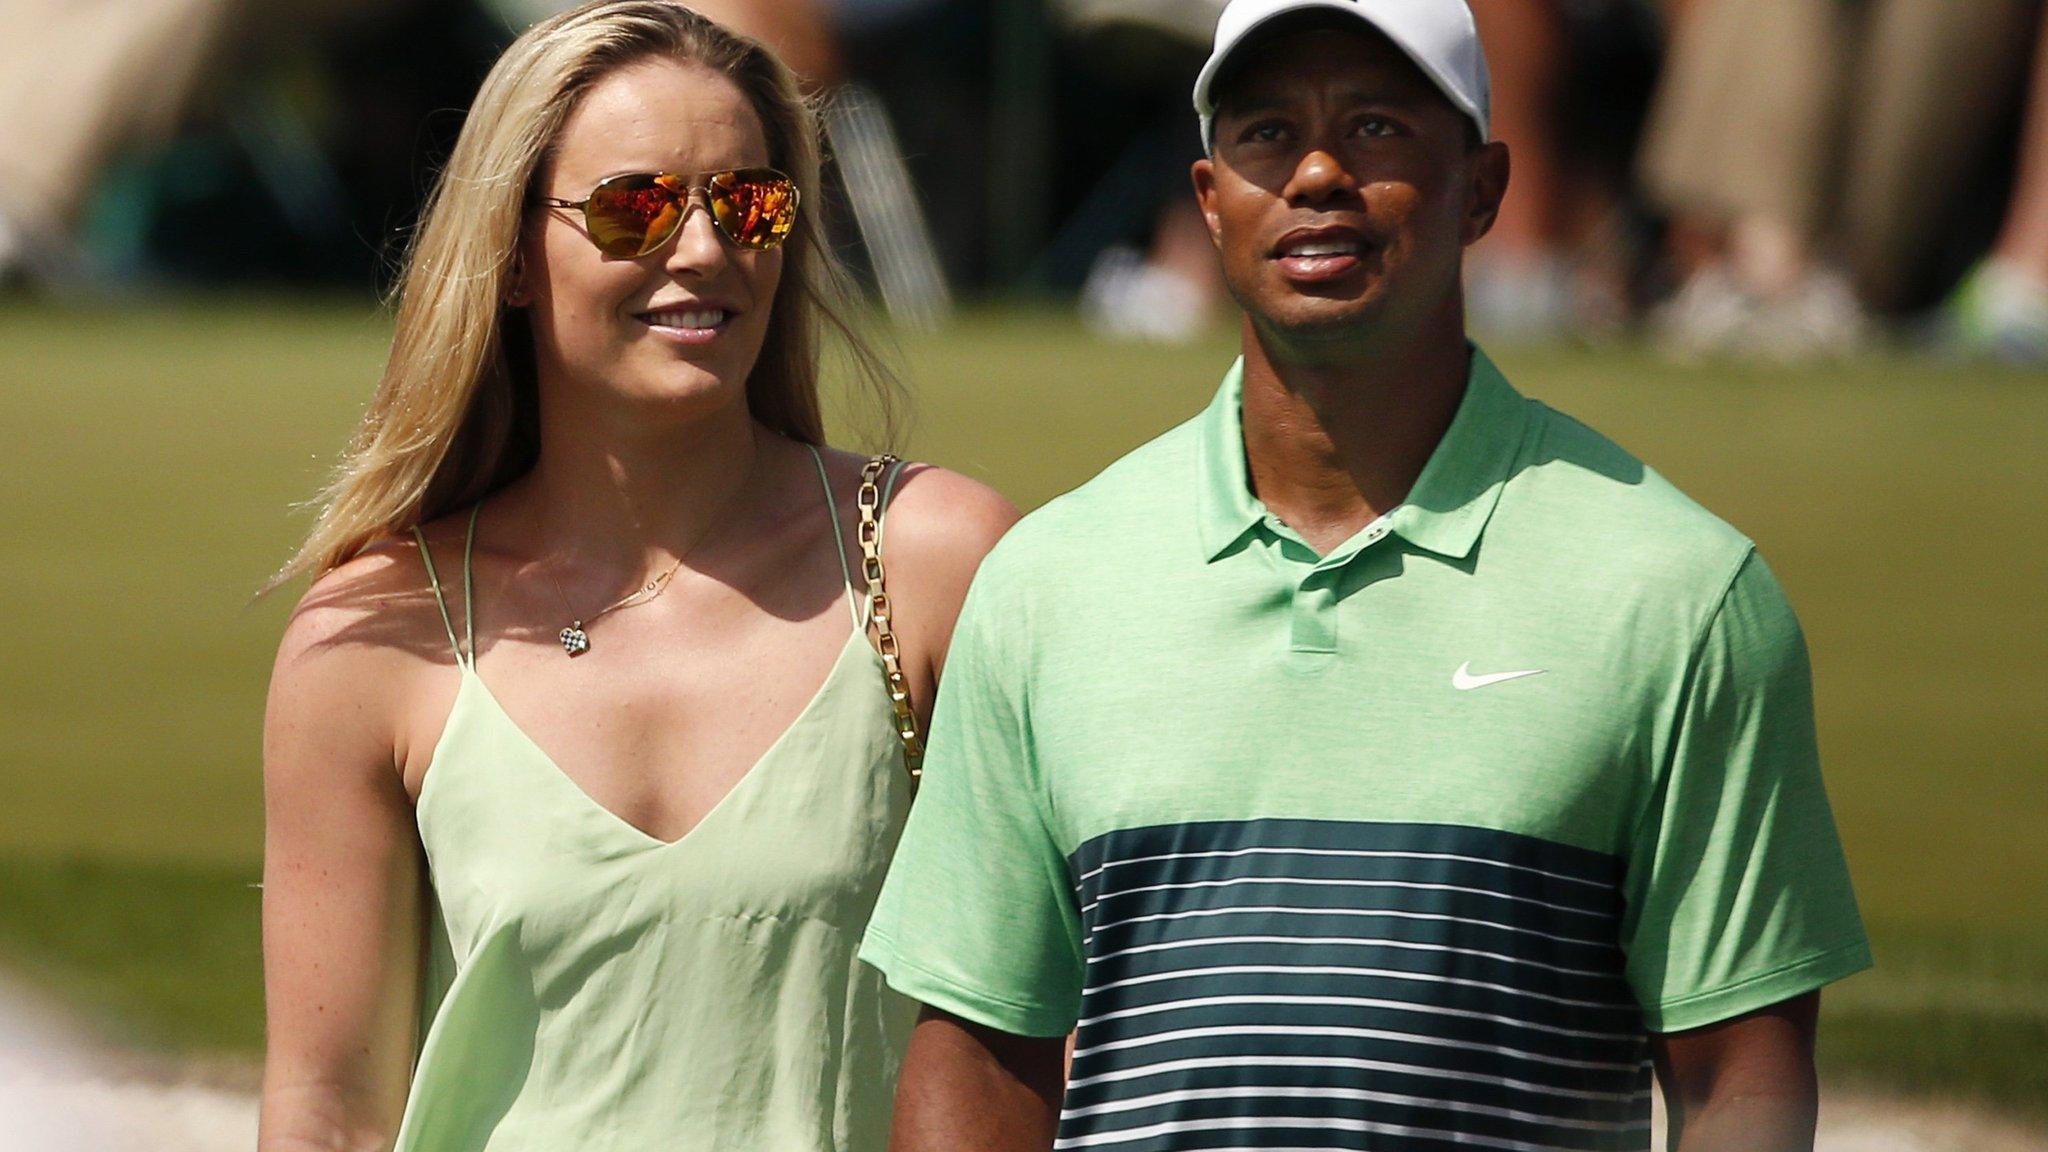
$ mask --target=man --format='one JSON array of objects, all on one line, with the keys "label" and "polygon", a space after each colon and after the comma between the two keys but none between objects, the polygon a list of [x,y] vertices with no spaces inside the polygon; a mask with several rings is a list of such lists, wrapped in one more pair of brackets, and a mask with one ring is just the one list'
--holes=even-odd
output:
[{"label": "man", "polygon": [[[1486,68],[1462,0],[1233,0],[1195,94],[1212,153],[1193,170],[1199,202],[1244,316],[1242,356],[1209,409],[1020,524],[982,567],[955,635],[925,780],[862,953],[925,1005],[899,1089],[896,1152],[1074,1149],[1648,1149],[1652,1065],[1659,1070],[1682,1151],[1808,1149],[1816,1110],[1811,1052],[1818,988],[1870,963],[1817,767],[1805,646],[1780,589],[1749,543],[1596,433],[1516,393],[1463,335],[1459,257],[1490,227],[1508,182],[1507,149],[1488,140]],[[1070,1079],[1062,1073],[1062,1040],[1076,1024]]]}]

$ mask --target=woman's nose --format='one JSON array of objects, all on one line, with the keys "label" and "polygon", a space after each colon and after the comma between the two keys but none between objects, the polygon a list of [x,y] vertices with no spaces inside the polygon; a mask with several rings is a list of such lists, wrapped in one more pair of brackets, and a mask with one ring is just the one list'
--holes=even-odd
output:
[{"label": "woman's nose", "polygon": [[672,272],[680,273],[709,274],[725,266],[728,260],[725,242],[715,223],[712,212],[702,192],[693,192],[683,204],[684,218],[677,228],[664,261],[665,266]]}]

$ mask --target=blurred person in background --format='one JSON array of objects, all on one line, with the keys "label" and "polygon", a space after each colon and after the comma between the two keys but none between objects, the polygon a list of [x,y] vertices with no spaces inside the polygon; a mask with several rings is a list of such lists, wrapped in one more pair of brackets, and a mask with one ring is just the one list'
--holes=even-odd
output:
[{"label": "blurred person in background", "polygon": [[504,41],[468,0],[273,0],[126,0],[120,3],[0,0],[0,280],[64,292],[131,292],[168,281],[370,281],[380,273],[381,239],[415,208],[423,180],[413,161],[416,142],[451,138],[444,110],[467,103],[479,71]]},{"label": "blurred person in background", "polygon": [[911,773],[955,615],[976,564],[1015,513],[990,490],[935,468],[910,471],[823,446],[820,342],[835,332],[877,379],[875,360],[849,328],[840,280],[815,214],[820,166],[816,129],[793,74],[763,48],[668,0],[602,0],[539,22],[506,49],[475,100],[410,254],[387,368],[309,538],[279,578],[316,577],[283,636],[266,719],[265,969],[268,1034],[260,1144],[266,1152],[323,1148],[567,1150],[597,1146],[881,1152],[911,1009],[854,955],[911,797]]},{"label": "blurred person in background", "polygon": [[[686,6],[726,28],[767,45],[811,90],[832,88],[842,79],[842,67],[827,16],[830,5],[857,3],[861,0],[689,0]],[[482,0],[510,28],[521,29],[578,5],[562,0]]]},{"label": "blurred person in background", "polygon": [[1492,0],[1473,5],[1500,109],[1494,127],[1496,137],[1509,145],[1515,158],[1515,178],[1492,231],[1469,258],[1467,289],[1469,317],[1475,327],[1505,339],[1549,338],[1561,332],[1572,323],[1573,274],[1566,239],[1569,189],[1557,133],[1558,94],[1564,79],[1566,29],[1563,12],[1556,0]]},{"label": "blurred person in background", "polygon": [[174,130],[219,48],[230,16],[231,0],[155,0],[151,3],[79,4],[69,0],[0,0],[0,151],[0,278],[13,274],[63,275],[70,260],[70,240],[105,157],[120,146],[144,146]]},{"label": "blurred person in background", "polygon": [[1466,335],[1461,258],[1491,228],[1509,182],[1511,149],[1490,139],[1487,70],[1471,14],[1460,0],[1232,0],[1194,94],[1210,156],[1192,170],[1196,194],[1243,320],[1240,353],[1206,410],[1025,519],[987,558],[960,620],[934,729],[930,767],[861,953],[925,1005],[902,1075],[895,1152],[1479,1147],[1649,1150],[1654,1065],[1676,1152],[1807,1152],[1815,1135],[1818,990],[1872,961],[1820,775],[1806,643],[1782,589],[1752,543],[1598,433],[1518,393]]},{"label": "blurred person in background", "polygon": [[[0,155],[0,271],[60,280],[79,275],[73,241],[103,166],[118,150],[146,148],[167,140],[179,127],[241,29],[244,15],[235,0],[137,0],[116,4],[82,4],[66,0],[0,0]],[[309,21],[335,15],[334,5],[315,2],[288,5]]]},{"label": "blurred person in background", "polygon": [[1954,243],[1953,221],[1969,207],[1970,178],[1998,148],[2001,114],[2015,101],[2030,59],[2040,0],[1869,0],[1693,0],[1677,29],[1641,160],[1645,188],[1673,217],[1673,246],[1684,284],[1652,320],[1664,343],[1681,352],[1799,359],[1853,352],[1873,335],[1872,314],[1887,319],[1928,303],[1931,268]]},{"label": "blurred person in background", "polygon": [[830,21],[828,0],[690,0],[689,6],[706,17],[742,35],[753,38],[768,46],[812,89],[829,91],[844,81],[844,70]]},{"label": "blurred person in background", "polygon": [[1627,325],[1634,303],[1645,230],[1631,200],[1628,172],[1661,48],[1661,21],[1645,0],[1489,0],[1471,5],[1487,52],[1500,114],[1493,130],[1515,155],[1516,174],[1495,228],[1469,255],[1466,287],[1468,315],[1477,332],[1516,343],[1613,335]]},{"label": "blurred person in background", "polygon": [[1120,229],[1096,252],[1081,291],[1080,314],[1094,333],[1112,339],[1183,344],[1206,332],[1224,301],[1224,291],[1197,207],[1177,174],[1201,154],[1199,141],[1188,130],[1180,101],[1198,70],[1223,0],[1052,0],[1051,13],[1079,49],[1078,57],[1120,89],[1168,95],[1161,110],[1124,145],[1123,153],[1082,213],[1107,211],[1109,195],[1128,200],[1140,222],[1137,230]]},{"label": "blurred person in background", "polygon": [[1944,307],[1937,332],[1950,352],[2022,363],[2048,363],[2048,7],[2044,9],[2034,57],[2032,84],[2021,137],[2019,165],[2010,200],[1993,250],[1966,278]]},{"label": "blurred person in background", "polygon": [[[482,68],[517,30],[574,5],[553,0],[274,0],[140,0],[119,4],[0,0],[0,259],[0,282],[118,292],[150,281],[350,280],[389,272],[380,262],[396,254],[386,240],[416,213],[425,176],[409,161],[415,145],[442,152],[452,135],[445,110],[467,103]],[[831,21],[846,9],[900,11],[909,0],[745,0],[708,0],[695,6],[711,18],[770,44],[818,92],[844,79]]]}]

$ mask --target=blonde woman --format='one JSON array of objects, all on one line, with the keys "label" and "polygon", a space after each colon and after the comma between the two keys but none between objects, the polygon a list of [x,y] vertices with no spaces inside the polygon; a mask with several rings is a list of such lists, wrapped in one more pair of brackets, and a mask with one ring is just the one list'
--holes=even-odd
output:
[{"label": "blonde woman", "polygon": [[[665,0],[607,0],[536,25],[509,48],[484,83],[424,220],[406,273],[389,365],[310,538],[287,571],[316,577],[281,643],[267,718],[266,973],[270,1026],[260,1143],[263,1150],[881,1149],[910,1012],[854,954],[912,792],[880,647],[897,654],[917,722],[926,716],[949,632],[975,566],[1015,513],[989,489],[932,468],[894,477],[864,458],[823,448],[817,382],[820,329],[844,331],[816,218],[818,155],[812,123],[791,74],[763,49]],[[874,611],[867,578],[882,575],[895,611]]]}]

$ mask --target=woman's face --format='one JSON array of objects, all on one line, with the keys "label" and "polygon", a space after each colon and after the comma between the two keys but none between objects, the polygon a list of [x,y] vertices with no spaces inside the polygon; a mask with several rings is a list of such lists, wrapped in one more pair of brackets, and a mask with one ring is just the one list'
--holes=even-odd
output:
[{"label": "woman's face", "polygon": [[[511,301],[529,309],[543,388],[557,387],[639,401],[658,401],[706,412],[743,399],[745,383],[760,353],[783,264],[784,252],[738,249],[717,230],[699,195],[671,239],[643,257],[605,257],[588,238],[581,210],[547,207],[534,210],[522,241],[522,270]],[[621,173],[680,172],[697,185],[704,173],[770,164],[770,156],[760,120],[735,84],[705,67],[656,58],[619,69],[592,86],[561,129],[551,168],[543,172],[539,196],[581,202],[601,180]]]}]

